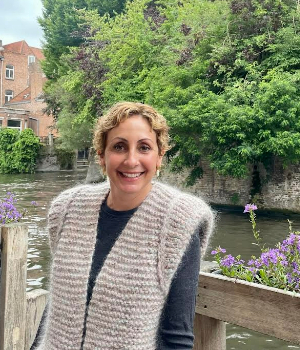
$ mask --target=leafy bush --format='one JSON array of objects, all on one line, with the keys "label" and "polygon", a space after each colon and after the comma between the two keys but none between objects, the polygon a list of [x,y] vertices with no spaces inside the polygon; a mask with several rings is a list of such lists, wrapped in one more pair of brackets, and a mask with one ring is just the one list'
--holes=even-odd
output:
[{"label": "leafy bush", "polygon": [[38,157],[40,146],[40,142],[38,137],[36,137],[32,129],[26,129],[21,132],[18,140],[14,146],[16,167],[20,173],[33,173],[35,169],[37,157]]},{"label": "leafy bush", "polygon": [[70,170],[74,168],[75,156],[75,152],[73,151],[69,151],[62,148],[56,147],[55,149],[55,153],[57,156],[57,160],[60,166],[60,169],[65,170]]},{"label": "leafy bush", "polygon": [[4,128],[0,130],[0,173],[33,173],[35,169],[36,162],[39,152],[40,146],[40,142],[38,137],[34,133],[31,129],[24,129],[21,133],[15,129]]},{"label": "leafy bush", "polygon": [[290,232],[286,239],[282,242],[277,244],[275,248],[265,248],[261,241],[260,235],[256,225],[256,217],[254,212],[258,208],[253,204],[247,204],[243,213],[249,213],[255,242],[261,249],[261,256],[257,258],[254,255],[245,265],[245,261],[241,259],[241,256],[234,257],[230,254],[224,255],[227,251],[219,246],[210,253],[214,255],[222,274],[229,277],[236,278],[269,286],[291,291],[300,292],[300,232],[293,232],[290,225]]},{"label": "leafy bush", "polygon": [[19,131],[15,129],[3,128],[4,129],[0,129],[0,173],[16,173],[18,172],[16,168],[15,159],[15,153],[14,146],[17,141],[19,137]]}]

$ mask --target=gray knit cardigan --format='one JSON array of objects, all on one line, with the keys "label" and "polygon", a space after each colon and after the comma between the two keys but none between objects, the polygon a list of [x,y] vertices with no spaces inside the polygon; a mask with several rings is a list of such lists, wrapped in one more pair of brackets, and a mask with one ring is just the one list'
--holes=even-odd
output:
[{"label": "gray knit cardigan", "polygon": [[[166,185],[154,183],[150,192],[129,221],[107,257],[96,281],[86,320],[86,334],[83,350],[155,350],[157,346],[157,336],[160,317],[173,279],[185,251],[194,232],[198,230],[200,235],[202,255],[206,249],[213,226],[213,215],[211,209],[199,198],[186,194]],[[96,239],[99,210],[109,191],[108,183],[97,185],[83,185],[63,192],[52,203],[49,214],[49,232],[50,246],[53,256],[52,266],[49,311],[43,330],[43,335],[38,350],[80,350],[81,346],[86,308],[87,287]]]}]

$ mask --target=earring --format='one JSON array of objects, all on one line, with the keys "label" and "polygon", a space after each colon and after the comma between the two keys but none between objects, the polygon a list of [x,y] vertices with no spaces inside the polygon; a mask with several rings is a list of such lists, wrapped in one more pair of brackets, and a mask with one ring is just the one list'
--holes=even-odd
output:
[{"label": "earring", "polygon": [[159,177],[160,173],[160,168],[157,168],[156,172],[156,176]]}]

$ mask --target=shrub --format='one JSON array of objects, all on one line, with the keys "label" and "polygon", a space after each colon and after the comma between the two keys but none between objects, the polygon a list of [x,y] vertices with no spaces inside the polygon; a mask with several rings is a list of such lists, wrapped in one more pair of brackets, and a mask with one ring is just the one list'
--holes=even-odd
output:
[{"label": "shrub", "polygon": [[31,129],[24,129],[21,133],[15,129],[4,128],[0,130],[0,173],[32,173],[34,172],[37,159],[39,152],[40,146],[40,142],[38,137],[34,133]]},{"label": "shrub", "polygon": [[39,152],[40,146],[40,142],[38,137],[34,133],[32,129],[24,129],[20,134],[18,141],[14,145],[15,155],[15,159],[16,167],[20,173],[33,173],[35,170],[36,163]]},{"label": "shrub", "polygon": [[4,129],[0,129],[0,173],[17,173],[18,171],[16,167],[15,160],[15,154],[14,145],[17,141],[19,137],[19,131],[15,129],[3,128]]},{"label": "shrub", "polygon": [[73,151],[71,151],[58,147],[55,148],[55,153],[57,156],[57,160],[60,166],[60,169],[65,170],[70,170],[74,168],[75,156],[75,152]]}]

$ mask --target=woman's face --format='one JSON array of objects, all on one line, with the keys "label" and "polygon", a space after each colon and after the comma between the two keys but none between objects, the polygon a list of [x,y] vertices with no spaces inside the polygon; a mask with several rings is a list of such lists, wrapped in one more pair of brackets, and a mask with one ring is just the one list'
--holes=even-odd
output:
[{"label": "woman's face", "polygon": [[141,116],[136,115],[130,117],[108,132],[104,154],[100,156],[100,162],[102,166],[106,168],[106,172],[110,181],[112,195],[115,197],[121,197],[125,194],[133,194],[142,199],[146,197],[151,188],[151,181],[156,172],[156,169],[161,166],[162,158],[159,153],[156,133],[152,130],[148,121]]}]

